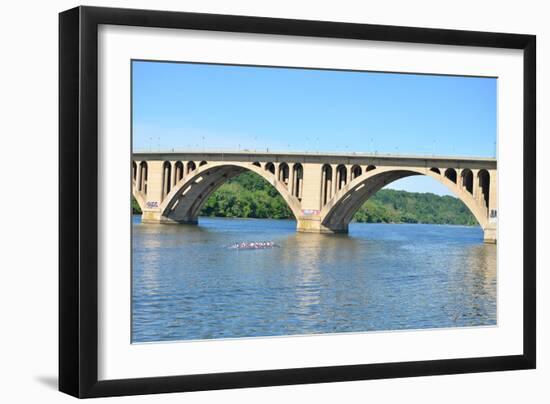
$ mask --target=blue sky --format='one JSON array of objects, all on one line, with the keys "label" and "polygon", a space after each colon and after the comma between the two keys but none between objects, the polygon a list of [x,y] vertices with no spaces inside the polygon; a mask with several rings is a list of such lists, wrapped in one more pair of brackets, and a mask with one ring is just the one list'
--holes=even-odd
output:
[{"label": "blue sky", "polygon": [[[133,61],[133,150],[200,149],[295,151],[387,153],[494,157],[496,144],[496,79],[464,77],[298,69]],[[391,187],[412,191],[448,194],[446,189],[431,179],[423,177],[413,177],[395,182]]]}]

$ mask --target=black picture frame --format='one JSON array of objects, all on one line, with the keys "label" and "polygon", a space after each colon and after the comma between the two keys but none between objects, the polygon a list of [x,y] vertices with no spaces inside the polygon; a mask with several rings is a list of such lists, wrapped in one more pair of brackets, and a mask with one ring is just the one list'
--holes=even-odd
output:
[{"label": "black picture frame", "polygon": [[[78,7],[59,14],[59,304],[59,390],[77,397],[96,397],[314,383],[524,369],[533,369],[536,365],[536,85],[536,36],[530,35],[465,31],[255,17],[92,7]],[[98,137],[98,28],[100,24],[169,28],[350,39],[518,49],[523,50],[524,69],[523,178],[523,232],[523,355],[505,356],[289,369],[98,381]]]}]

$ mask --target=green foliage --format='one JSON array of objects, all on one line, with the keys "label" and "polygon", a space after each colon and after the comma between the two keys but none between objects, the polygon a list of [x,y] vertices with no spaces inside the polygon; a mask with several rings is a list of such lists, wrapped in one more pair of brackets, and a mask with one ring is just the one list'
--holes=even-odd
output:
[{"label": "green foliage", "polygon": [[200,215],[205,216],[228,217],[255,218],[269,218],[280,219],[293,218],[293,215],[281,196],[267,181],[253,173],[247,172],[229,180],[211,195],[201,210]]},{"label": "green foliage", "polygon": [[389,189],[382,189],[374,195],[356,212],[354,219],[358,222],[381,223],[421,223],[444,224],[467,225],[477,225],[476,220],[464,204],[457,198],[450,196],[440,196],[430,193],[414,193]]},{"label": "green foliage", "polygon": [[[354,220],[358,222],[377,223],[422,223],[468,225],[477,225],[476,220],[463,203],[457,198],[450,196],[440,196],[429,193],[414,193],[389,189],[382,189],[370,198],[355,214]],[[285,219],[293,217],[292,213],[275,188],[262,178],[251,172],[247,172],[229,180],[211,195],[200,212],[200,216]],[[134,213],[142,213],[137,203],[132,197],[132,209]]]}]

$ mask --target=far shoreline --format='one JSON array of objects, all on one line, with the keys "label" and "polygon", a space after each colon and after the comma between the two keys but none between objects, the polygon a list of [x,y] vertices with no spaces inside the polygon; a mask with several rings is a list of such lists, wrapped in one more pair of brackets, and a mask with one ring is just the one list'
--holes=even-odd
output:
[{"label": "far shoreline", "polygon": [[[443,223],[431,223],[417,222],[413,223],[407,222],[362,222],[352,221],[349,225],[356,224],[368,224],[391,225],[421,225],[444,226],[464,227],[469,228],[480,228],[480,224],[470,225],[463,224]],[[235,217],[213,216],[199,216],[199,219],[214,219],[237,220],[250,220],[259,221],[266,220],[285,221],[289,221],[296,222],[296,219],[288,218],[268,218],[246,217]],[[140,216],[141,213],[132,212],[132,216]]]}]

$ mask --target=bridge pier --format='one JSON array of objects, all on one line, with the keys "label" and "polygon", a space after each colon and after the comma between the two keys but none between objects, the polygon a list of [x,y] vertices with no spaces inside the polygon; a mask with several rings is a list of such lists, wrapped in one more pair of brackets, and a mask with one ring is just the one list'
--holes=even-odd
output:
[{"label": "bridge pier", "polygon": [[492,226],[490,227],[484,228],[484,242],[487,243],[492,244],[496,244],[497,242],[497,231],[496,226]]},{"label": "bridge pier", "polygon": [[162,215],[160,211],[144,210],[142,214],[142,223],[147,224],[183,224],[198,225],[198,217],[191,218],[175,219],[166,217]]},{"label": "bridge pier", "polygon": [[297,231],[307,233],[324,233],[328,234],[335,233],[348,233],[348,225],[334,226],[329,227],[322,224],[321,217],[317,216],[303,216],[297,219]]}]

